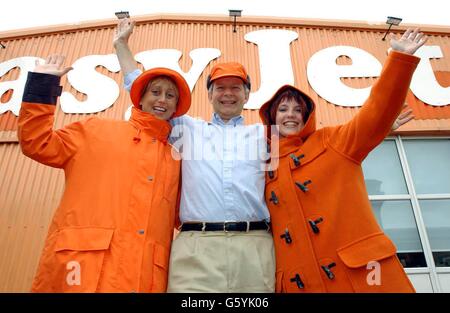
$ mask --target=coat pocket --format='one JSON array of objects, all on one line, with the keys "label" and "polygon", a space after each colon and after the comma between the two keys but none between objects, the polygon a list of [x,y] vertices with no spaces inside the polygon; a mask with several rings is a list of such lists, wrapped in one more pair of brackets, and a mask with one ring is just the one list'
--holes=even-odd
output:
[{"label": "coat pocket", "polygon": [[340,259],[344,264],[347,275],[355,292],[370,292],[378,291],[378,287],[383,285],[384,278],[389,279],[397,274],[405,276],[403,270],[396,265],[396,247],[388,237],[383,233],[377,233],[358,240],[341,248],[337,249],[337,253]]},{"label": "coat pocket", "polygon": [[105,252],[109,249],[114,230],[110,229],[90,227],[84,228],[66,228],[58,231],[53,251],[46,251],[53,256],[44,258],[47,260],[43,266],[50,270],[47,277],[41,277],[48,282],[43,284],[49,286],[49,291],[58,292],[96,292],[102,272]]}]

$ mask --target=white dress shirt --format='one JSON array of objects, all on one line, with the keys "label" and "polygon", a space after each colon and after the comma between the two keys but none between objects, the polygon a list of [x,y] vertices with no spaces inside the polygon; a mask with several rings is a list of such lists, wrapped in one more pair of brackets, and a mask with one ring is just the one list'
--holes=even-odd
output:
[{"label": "white dress shirt", "polygon": [[[182,223],[196,221],[204,222],[249,221],[270,220],[269,212],[264,199],[265,177],[265,166],[268,156],[263,124],[257,124],[245,126],[243,116],[236,116],[226,123],[214,112],[211,123],[185,115],[171,120],[173,128],[169,140],[182,154],[182,181],[180,211],[180,219]],[[141,74],[140,69],[125,75],[125,89],[130,90],[133,81]]]}]

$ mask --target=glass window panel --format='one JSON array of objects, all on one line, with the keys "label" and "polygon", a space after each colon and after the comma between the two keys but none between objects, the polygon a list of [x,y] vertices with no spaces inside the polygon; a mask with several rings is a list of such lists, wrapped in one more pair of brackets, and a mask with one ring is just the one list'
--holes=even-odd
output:
[{"label": "glass window panel", "polygon": [[362,165],[364,174],[365,182],[369,195],[402,194],[407,194],[407,188],[395,142],[392,140],[387,140],[382,143],[374,150],[372,151],[364,161]]},{"label": "glass window panel", "polygon": [[426,228],[436,267],[450,267],[450,199],[444,199],[442,200],[420,200],[419,203]]},{"label": "glass window panel", "polygon": [[386,200],[384,201],[371,201],[373,211],[380,226],[396,245],[398,250],[397,254],[404,267],[427,267],[416,223],[415,221],[411,204],[409,200]]},{"label": "glass window panel", "polygon": [[450,139],[440,139],[438,140],[404,140],[403,142],[405,149],[408,162],[416,191],[419,194],[429,194],[450,193]]}]

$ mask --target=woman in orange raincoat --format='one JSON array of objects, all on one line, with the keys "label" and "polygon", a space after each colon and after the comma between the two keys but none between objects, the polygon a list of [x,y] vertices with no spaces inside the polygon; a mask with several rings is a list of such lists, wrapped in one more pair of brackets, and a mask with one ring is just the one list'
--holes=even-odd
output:
[{"label": "woman in orange raincoat", "polygon": [[53,217],[32,288],[33,292],[162,292],[166,291],[169,254],[175,222],[178,216],[176,211],[180,172],[180,163],[172,157],[171,146],[166,142],[171,129],[168,119],[187,113],[191,102],[189,86],[178,72],[163,68],[157,68],[144,72],[134,83],[131,90],[131,99],[134,105],[129,121],[99,119],[94,117],[70,124],[61,129],[52,130],[57,99],[61,93],[60,78],[72,68],[63,68],[64,57],[51,55],[43,65],[37,64],[35,71],[29,73],[19,117],[18,133],[20,145],[24,154],[41,163],[65,170],[65,191]]},{"label": "woman in orange raincoat", "polygon": [[260,115],[265,125],[277,125],[279,129],[268,133],[272,141],[279,139],[279,151],[272,151],[272,161],[279,160],[278,168],[267,172],[266,185],[266,201],[270,210],[277,265],[276,292],[415,292],[396,255],[396,247],[380,228],[372,212],[365,185],[361,163],[371,150],[381,143],[388,134],[394,121],[400,112],[414,71],[419,61],[413,54],[427,39],[417,30],[407,30],[400,40],[392,38],[391,45],[394,51],[390,52],[380,77],[372,89],[370,96],[356,116],[346,124],[335,127],[327,127],[315,130],[315,104],[311,98],[293,86],[282,86],[272,98],[261,107]]}]

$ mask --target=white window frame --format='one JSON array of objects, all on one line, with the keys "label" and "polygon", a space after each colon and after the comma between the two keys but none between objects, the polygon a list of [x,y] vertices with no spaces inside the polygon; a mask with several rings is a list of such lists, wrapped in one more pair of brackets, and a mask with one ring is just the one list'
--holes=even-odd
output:
[{"label": "white window frame", "polygon": [[409,165],[407,161],[406,152],[402,141],[420,140],[450,139],[448,136],[406,137],[397,136],[395,137],[389,137],[384,140],[389,141],[394,141],[395,143],[406,184],[408,194],[392,195],[369,195],[369,200],[373,201],[380,200],[409,200],[411,204],[423,251],[427,266],[423,268],[404,268],[407,274],[429,274],[430,279],[434,292],[442,292],[439,282],[438,273],[450,273],[450,267],[436,267],[435,264],[429,239],[427,233],[425,224],[420,207],[419,200],[450,199],[450,194],[423,194],[417,195],[416,191],[414,187],[413,180]]}]

